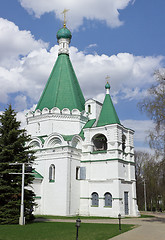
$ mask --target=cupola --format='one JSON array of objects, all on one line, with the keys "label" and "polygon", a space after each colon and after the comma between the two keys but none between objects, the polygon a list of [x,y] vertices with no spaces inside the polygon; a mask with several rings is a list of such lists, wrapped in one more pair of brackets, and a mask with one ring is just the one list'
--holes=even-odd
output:
[{"label": "cupola", "polygon": [[56,36],[57,36],[57,40],[59,45],[59,49],[58,54],[68,54],[69,56],[69,46],[72,36],[72,35],[70,31],[66,26],[66,24],[64,24],[63,28],[59,29]]}]

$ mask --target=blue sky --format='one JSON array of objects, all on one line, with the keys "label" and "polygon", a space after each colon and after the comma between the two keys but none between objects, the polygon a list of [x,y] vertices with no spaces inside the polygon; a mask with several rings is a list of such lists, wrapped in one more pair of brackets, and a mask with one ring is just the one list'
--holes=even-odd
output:
[{"label": "blue sky", "polygon": [[147,118],[145,114],[141,114],[137,108],[137,103],[147,95],[147,90],[155,81],[153,74],[155,70],[164,67],[165,57],[165,28],[163,27],[165,22],[165,1],[161,0],[101,0],[103,1],[95,0],[52,0],[48,1],[42,0],[1,0],[0,7],[0,111],[3,111],[7,104],[11,103],[18,112],[19,119],[25,122],[24,115],[30,108],[34,108],[44,87],[57,56],[58,50],[56,35],[59,28],[62,27],[62,15],[60,14],[65,7],[71,9],[67,14],[67,26],[72,32],[72,38],[70,52],[70,56],[77,76],[86,99],[93,98],[103,102],[105,91],[104,86],[106,82],[105,77],[110,75],[111,94],[116,110],[121,121],[125,126],[135,130],[135,149],[148,149],[145,137],[148,129],[153,127],[152,122]]}]

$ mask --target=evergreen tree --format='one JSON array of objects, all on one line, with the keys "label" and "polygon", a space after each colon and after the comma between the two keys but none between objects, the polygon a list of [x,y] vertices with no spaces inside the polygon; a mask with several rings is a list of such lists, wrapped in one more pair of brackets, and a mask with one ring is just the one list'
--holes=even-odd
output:
[{"label": "evergreen tree", "polygon": [[[11,173],[22,173],[22,164],[18,165],[9,165],[9,163],[33,163],[34,159],[33,152],[30,148],[26,146],[26,142],[30,141],[30,136],[26,136],[26,130],[20,128],[20,122],[16,118],[16,112],[12,108],[10,104],[9,106],[0,116],[0,224],[14,223],[18,223],[20,214],[21,194],[22,178],[22,174],[8,174]],[[34,194],[32,190],[26,188],[32,183],[33,179],[33,174],[26,174],[25,177],[24,203],[24,214],[27,222],[33,218],[32,212],[34,204]]]}]

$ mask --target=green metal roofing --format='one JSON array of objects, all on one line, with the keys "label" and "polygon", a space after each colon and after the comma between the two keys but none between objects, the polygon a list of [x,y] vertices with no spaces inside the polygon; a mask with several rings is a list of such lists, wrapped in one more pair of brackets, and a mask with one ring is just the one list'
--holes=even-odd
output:
[{"label": "green metal roofing", "polygon": [[92,120],[88,120],[86,124],[84,125],[83,129],[87,128],[91,128],[95,122],[97,120],[95,119],[90,119]]},{"label": "green metal roofing", "polygon": [[57,33],[57,39],[63,38],[67,38],[71,39],[72,37],[72,35],[69,29],[65,27],[64,27],[60,29],[59,29]]},{"label": "green metal roofing", "polygon": [[71,141],[74,135],[62,135],[65,141]]},{"label": "green metal roofing", "polygon": [[101,126],[110,125],[108,124],[113,124],[117,123],[120,124],[120,122],[115,109],[110,96],[109,94],[106,94],[102,107],[100,114],[99,119],[97,123],[97,127]]},{"label": "green metal roofing", "polygon": [[36,179],[43,179],[43,176],[40,174],[35,170],[34,170],[31,172],[35,174],[33,174],[35,178]]},{"label": "green metal roofing", "polygon": [[52,109],[54,107],[58,107],[61,111],[63,108],[67,108],[70,110],[77,109],[81,111],[85,109],[84,108],[85,100],[80,87],[69,57],[67,54],[60,54],[57,59],[46,85],[44,90],[41,96],[37,106],[36,109],[40,109],[42,111],[46,106],[48,109]]},{"label": "green metal roofing", "polygon": [[43,145],[45,141],[45,139],[44,138],[48,136],[46,135],[42,136],[38,136],[38,137],[41,141]]},{"label": "green metal roofing", "polygon": [[90,121],[89,119],[82,129],[79,135],[83,140],[84,138],[84,133],[83,129],[87,128],[91,128],[95,122],[97,120],[95,119],[91,119]]}]

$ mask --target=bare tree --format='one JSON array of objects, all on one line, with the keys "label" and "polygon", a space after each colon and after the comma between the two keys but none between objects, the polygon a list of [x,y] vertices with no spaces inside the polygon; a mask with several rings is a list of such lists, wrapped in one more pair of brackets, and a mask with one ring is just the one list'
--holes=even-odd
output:
[{"label": "bare tree", "polygon": [[149,143],[151,148],[155,149],[156,153],[157,153],[162,156],[165,157],[165,69],[161,69],[161,70],[155,72],[154,76],[155,76],[156,80],[156,84],[152,86],[148,90],[148,96],[144,98],[141,102],[139,102],[138,106],[141,111],[146,113],[149,118],[153,121],[155,125],[154,129],[150,130],[149,133]]}]

